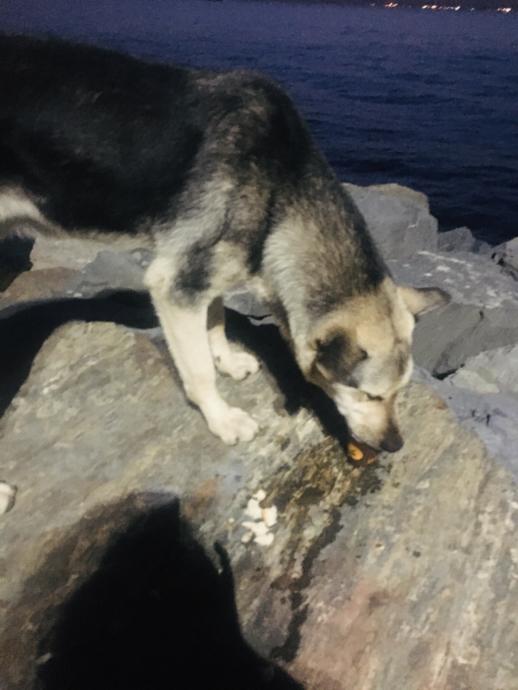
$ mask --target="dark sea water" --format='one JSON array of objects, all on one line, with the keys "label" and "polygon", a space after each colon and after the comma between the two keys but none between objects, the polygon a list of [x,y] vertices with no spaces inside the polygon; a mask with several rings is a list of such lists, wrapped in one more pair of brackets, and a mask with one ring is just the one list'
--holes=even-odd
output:
[{"label": "dark sea water", "polygon": [[518,235],[518,16],[481,12],[435,13],[409,9],[391,10],[334,5],[226,0],[219,2],[196,0],[135,0],[95,2],[73,0],[13,1],[0,4],[0,29],[37,33],[50,32],[118,48],[140,55],[204,67],[245,67],[264,71],[280,81],[293,97],[341,179],[363,184],[399,181],[426,193],[444,229],[467,224],[478,236],[495,243]]}]

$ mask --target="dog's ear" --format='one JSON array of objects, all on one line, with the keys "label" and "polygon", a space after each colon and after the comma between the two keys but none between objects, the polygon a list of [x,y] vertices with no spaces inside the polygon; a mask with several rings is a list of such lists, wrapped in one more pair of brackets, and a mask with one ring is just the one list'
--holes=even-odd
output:
[{"label": "dog's ear", "polygon": [[323,377],[328,380],[339,381],[347,385],[354,385],[352,374],[355,367],[363,360],[367,358],[367,353],[359,347],[353,338],[348,336],[347,332],[343,330],[331,332],[324,337],[315,339],[315,347],[316,353],[313,365]]},{"label": "dog's ear", "polygon": [[409,311],[416,316],[417,316],[449,303],[451,299],[451,295],[439,288],[415,288],[407,286],[398,286],[398,290]]}]

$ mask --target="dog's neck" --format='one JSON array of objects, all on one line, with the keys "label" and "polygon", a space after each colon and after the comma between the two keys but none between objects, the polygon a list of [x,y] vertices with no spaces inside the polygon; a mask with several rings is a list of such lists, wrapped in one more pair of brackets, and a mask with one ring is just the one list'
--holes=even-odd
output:
[{"label": "dog's neck", "polygon": [[[349,275],[341,267],[349,265],[347,253],[361,253],[358,240],[343,233],[344,237],[333,237],[329,243],[319,241],[320,230],[305,224],[301,230],[300,221],[291,220],[280,224],[268,239],[264,254],[262,276],[267,291],[271,296],[272,310],[284,336],[290,343],[300,367],[305,372],[315,356],[311,343],[311,336],[317,324],[347,303],[353,297],[373,291],[386,275],[381,263],[378,273]],[[316,241],[310,234],[317,234]]]}]

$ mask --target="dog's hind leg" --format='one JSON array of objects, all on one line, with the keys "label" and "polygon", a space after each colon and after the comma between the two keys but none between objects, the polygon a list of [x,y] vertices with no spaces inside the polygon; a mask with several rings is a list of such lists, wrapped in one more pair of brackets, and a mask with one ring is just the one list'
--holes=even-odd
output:
[{"label": "dog's hind leg", "polygon": [[229,375],[236,380],[242,380],[248,376],[258,371],[260,365],[257,359],[252,355],[246,352],[231,346],[227,339],[225,332],[225,316],[222,298],[218,297],[212,303],[209,308],[208,315],[208,330],[210,346],[215,365],[219,372]]},{"label": "dog's hind leg", "polygon": [[181,306],[171,301],[171,273],[168,260],[157,258],[151,265],[146,274],[146,281],[170,351],[181,378],[187,397],[200,409],[206,420],[210,430],[227,444],[234,444],[239,441],[251,441],[258,431],[258,425],[245,411],[228,405],[221,397],[216,386],[216,375],[207,331],[209,300],[200,300],[193,306]]}]

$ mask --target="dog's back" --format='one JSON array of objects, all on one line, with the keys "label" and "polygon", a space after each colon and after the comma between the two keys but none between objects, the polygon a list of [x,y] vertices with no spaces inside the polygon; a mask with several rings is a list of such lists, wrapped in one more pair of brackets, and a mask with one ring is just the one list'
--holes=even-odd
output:
[{"label": "dog's back", "polygon": [[133,232],[144,219],[160,215],[169,205],[175,191],[181,188],[199,144],[204,126],[198,108],[192,106],[192,75],[187,70],[145,62],[107,50],[57,41],[43,41],[33,38],[1,36],[0,44],[0,185],[18,183],[35,198],[46,217],[66,228],[82,227]]},{"label": "dog's back", "polygon": [[22,37],[0,36],[0,187],[18,184],[30,193],[45,217],[67,229],[85,227],[130,233],[171,216],[175,211],[175,201],[193,179],[197,187],[217,166],[242,182],[249,171],[243,168],[244,159],[258,164],[267,175],[288,182],[309,159],[310,140],[288,97],[262,76],[241,72],[215,74],[147,62],[96,47]]}]

